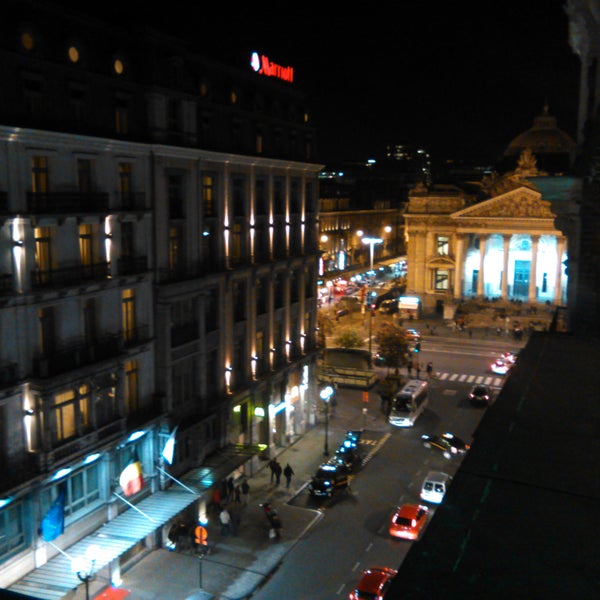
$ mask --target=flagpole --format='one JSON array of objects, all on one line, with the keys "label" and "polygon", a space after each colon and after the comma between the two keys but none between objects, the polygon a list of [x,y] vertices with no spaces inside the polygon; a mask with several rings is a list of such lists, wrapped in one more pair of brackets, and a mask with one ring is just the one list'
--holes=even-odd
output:
[{"label": "flagpole", "polygon": [[118,498],[137,511],[142,515],[152,522],[156,524],[156,520],[155,520],[151,517],[142,511],[134,505],[121,496],[115,492],[113,490],[113,494]]},{"label": "flagpole", "polygon": [[46,541],[47,544],[49,544],[56,550],[72,562],[73,558],[60,548],[50,541]]},{"label": "flagpole", "polygon": [[195,495],[199,495],[199,493],[191,488],[182,483],[182,482],[171,475],[163,469],[158,466],[155,466],[157,470],[165,475],[188,491]]}]

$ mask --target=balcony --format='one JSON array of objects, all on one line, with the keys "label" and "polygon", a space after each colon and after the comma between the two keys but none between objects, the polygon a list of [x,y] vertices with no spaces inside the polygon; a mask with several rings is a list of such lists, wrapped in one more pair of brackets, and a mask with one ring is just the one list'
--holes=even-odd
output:
[{"label": "balcony", "polygon": [[125,257],[118,259],[117,263],[118,275],[132,275],[144,273],[148,271],[147,256],[137,256],[135,257]]},{"label": "balcony", "polygon": [[18,382],[18,365],[15,363],[0,363],[0,388],[7,387],[14,385]]},{"label": "balcony", "polygon": [[190,322],[184,326],[174,327],[171,328],[171,347],[176,347],[198,339],[199,337],[199,324],[196,322]]},{"label": "balcony", "polygon": [[103,262],[90,265],[80,265],[73,267],[68,267],[59,269],[45,270],[34,270],[31,275],[32,287],[37,288],[45,288],[62,287],[81,284],[83,282],[97,281],[108,278],[110,274],[109,262]]},{"label": "balcony", "polygon": [[125,348],[130,348],[141,345],[150,341],[149,330],[149,325],[140,325],[126,330],[122,332],[120,337]]},{"label": "balcony", "polygon": [[120,353],[123,346],[121,337],[116,335],[110,335],[91,343],[79,342],[36,358],[33,363],[33,376],[42,379],[52,377],[105,360],[117,357]]},{"label": "balcony", "polygon": [[27,209],[30,213],[37,214],[70,214],[93,213],[107,213],[109,209],[109,193],[70,192],[55,192],[39,193],[27,192]]},{"label": "balcony", "polygon": [[117,195],[117,204],[115,207],[116,210],[126,212],[137,212],[147,210],[145,194],[141,192],[133,193],[119,193]]}]

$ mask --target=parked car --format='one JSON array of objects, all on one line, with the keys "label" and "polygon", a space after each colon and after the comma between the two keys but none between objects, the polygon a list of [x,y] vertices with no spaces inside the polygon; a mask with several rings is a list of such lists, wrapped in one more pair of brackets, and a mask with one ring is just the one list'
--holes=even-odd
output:
[{"label": "parked car", "polygon": [[438,471],[430,471],[426,476],[423,481],[420,494],[421,499],[435,504],[439,504],[441,503],[450,484],[452,479],[450,475],[446,473]]},{"label": "parked car", "polygon": [[449,432],[447,432],[440,435],[422,434],[421,438],[425,447],[442,451],[444,457],[449,459],[453,456],[466,453],[471,446],[460,438]]},{"label": "parked car", "polygon": [[492,391],[490,387],[484,384],[475,384],[471,389],[469,393],[468,397],[471,403],[475,406],[489,406],[492,400]]},{"label": "parked car", "polygon": [[406,504],[397,507],[391,518],[389,529],[389,533],[394,537],[412,540],[418,540],[421,534],[429,517],[429,509],[427,506],[418,504]]},{"label": "parked car", "polygon": [[309,483],[308,489],[312,497],[331,497],[335,494],[347,489],[349,485],[348,469],[343,465],[339,464],[333,459],[328,462],[321,465]]},{"label": "parked car", "polygon": [[385,600],[385,595],[391,584],[392,579],[396,576],[397,571],[387,567],[372,567],[363,571],[361,578],[355,587],[348,596],[349,600]]},{"label": "parked car", "polygon": [[354,445],[348,441],[347,445],[343,444],[339,447],[334,456],[333,459],[338,464],[345,466],[348,470],[352,470],[359,466],[362,462],[362,455],[356,445]]}]

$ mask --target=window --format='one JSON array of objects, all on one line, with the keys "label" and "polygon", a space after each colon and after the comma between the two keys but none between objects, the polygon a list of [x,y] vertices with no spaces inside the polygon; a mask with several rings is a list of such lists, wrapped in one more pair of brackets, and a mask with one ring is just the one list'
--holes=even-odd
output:
[{"label": "window", "polygon": [[122,297],[122,325],[124,342],[133,341],[135,336],[135,290],[131,289],[123,290]]},{"label": "window", "polygon": [[118,96],[115,100],[115,133],[119,135],[125,135],[129,133],[129,111],[130,113],[129,100],[123,96]]},{"label": "window", "polygon": [[49,227],[39,227],[34,229],[35,245],[35,264],[40,282],[47,283],[50,279],[53,266],[53,255],[52,251],[53,243],[53,230]]},{"label": "window", "polygon": [[61,393],[57,393],[54,397],[54,403],[52,409],[54,420],[54,429],[53,434],[55,442],[63,442],[74,437],[77,434],[76,421],[75,395],[73,390],[69,390]]},{"label": "window", "polygon": [[168,188],[167,191],[169,215],[170,219],[183,218],[184,216],[184,198],[183,179],[182,175],[172,174],[168,176],[167,183]]},{"label": "window", "polygon": [[167,126],[169,131],[174,132],[180,132],[182,128],[181,104],[179,100],[175,100],[171,99],[168,103],[168,114],[167,112],[168,125]]},{"label": "window", "polygon": [[68,101],[70,116],[74,124],[78,129],[82,128],[85,121],[88,106],[86,96],[85,87],[79,84],[73,83],[69,85],[68,96]]},{"label": "window", "polygon": [[90,424],[90,416],[91,394],[89,385],[83,383],[78,390],[78,404],[80,425],[83,430],[88,429]]},{"label": "window", "polygon": [[121,257],[125,259],[128,258],[132,258],[134,255],[134,232],[133,223],[130,221],[126,221],[121,223],[121,232],[120,236],[121,244]]},{"label": "window", "polygon": [[131,163],[119,163],[118,168],[118,190],[122,205],[128,202],[132,194],[133,186],[132,177],[133,179],[133,169]]},{"label": "window", "polygon": [[449,255],[449,238],[446,236],[437,236],[437,255]]},{"label": "window", "polygon": [[25,107],[29,114],[34,117],[42,115],[44,108],[43,96],[44,86],[42,78],[36,75],[30,74],[32,75],[26,75],[23,80],[23,96]]},{"label": "window", "polygon": [[10,503],[0,511],[0,562],[11,554],[15,553],[20,550],[24,549],[26,540],[25,533],[25,512],[23,503],[19,501],[15,501]]},{"label": "window", "polygon": [[449,286],[449,274],[448,270],[442,269],[436,269],[434,276],[434,287],[435,291],[444,291],[448,290]]},{"label": "window", "polygon": [[193,400],[197,393],[195,382],[196,381],[195,374],[197,371],[197,365],[193,359],[187,359],[174,365],[172,373],[173,377],[173,402],[174,406],[181,406]]},{"label": "window", "polygon": [[285,215],[285,183],[284,179],[280,178],[276,178],[274,181],[274,215]]},{"label": "window", "polygon": [[49,190],[49,173],[48,158],[45,156],[34,156],[31,160],[32,192],[38,194],[47,193]]},{"label": "window", "polygon": [[87,346],[92,345],[96,342],[97,336],[96,311],[96,301],[93,297],[92,299],[86,300],[83,308],[84,326],[84,335]]},{"label": "window", "polygon": [[90,193],[92,190],[92,161],[88,159],[78,159],[77,163],[78,175],[78,188],[80,192],[85,193]]},{"label": "window", "polygon": [[269,214],[269,208],[268,195],[267,182],[266,178],[261,177],[255,179],[255,211],[256,215],[261,215],[265,216]]},{"label": "window", "polygon": [[169,270],[174,273],[178,271],[182,266],[182,235],[179,227],[175,226],[171,226],[169,229]]},{"label": "window", "polygon": [[93,265],[93,233],[91,224],[81,224],[79,227],[79,235],[80,257],[82,266],[89,267]]},{"label": "window", "polygon": [[48,356],[54,354],[56,343],[55,322],[54,307],[46,307],[38,310],[39,326],[40,348],[43,355]]},{"label": "window", "polygon": [[80,57],[80,53],[78,48],[75,46],[70,46],[68,49],[68,57],[71,62],[75,64],[79,62]]},{"label": "window", "polygon": [[244,177],[240,176],[238,177],[233,177],[232,182],[233,213],[235,217],[239,217],[246,216],[246,187],[245,185],[246,181]]},{"label": "window", "polygon": [[125,364],[125,401],[126,413],[129,414],[139,410],[138,379],[138,368],[137,361],[127,361]]},{"label": "window", "polygon": [[215,200],[216,186],[216,179],[214,175],[208,174],[202,174],[202,190],[203,212],[204,218],[216,216]]},{"label": "window", "polygon": [[238,265],[242,263],[243,256],[242,249],[242,226],[238,223],[234,223],[231,229],[232,234],[231,239],[230,255],[231,263],[234,265]]}]

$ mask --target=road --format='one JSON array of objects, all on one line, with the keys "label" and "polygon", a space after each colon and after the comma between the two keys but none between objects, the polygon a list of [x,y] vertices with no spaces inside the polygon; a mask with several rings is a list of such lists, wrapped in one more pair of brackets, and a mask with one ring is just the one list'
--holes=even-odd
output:
[{"label": "road", "polygon": [[[294,548],[269,582],[252,597],[258,600],[269,600],[273,598],[324,599],[346,598],[364,568],[378,565],[396,568],[401,564],[412,542],[391,539],[387,531],[390,515],[395,505],[407,502],[418,502],[421,482],[429,470],[442,470],[453,476],[460,463],[460,458],[445,459],[439,451],[425,448],[419,439],[422,433],[439,433],[450,431],[470,442],[485,409],[474,408],[465,399],[473,382],[486,381],[499,389],[504,379],[489,373],[489,363],[501,351],[513,349],[498,346],[496,341],[450,341],[429,339],[424,341],[420,358],[424,362],[433,361],[437,375],[430,383],[430,404],[412,429],[400,429],[389,426],[379,409],[379,402],[372,391],[363,439],[363,449],[367,459],[351,481],[351,490],[319,505],[324,517]],[[340,404],[359,414],[363,407],[361,391],[339,389]],[[295,499],[295,505],[315,508],[315,503],[306,491]],[[336,447],[336,435],[341,438],[344,432],[332,430],[332,448]],[[430,505],[433,514],[436,506]]]}]

